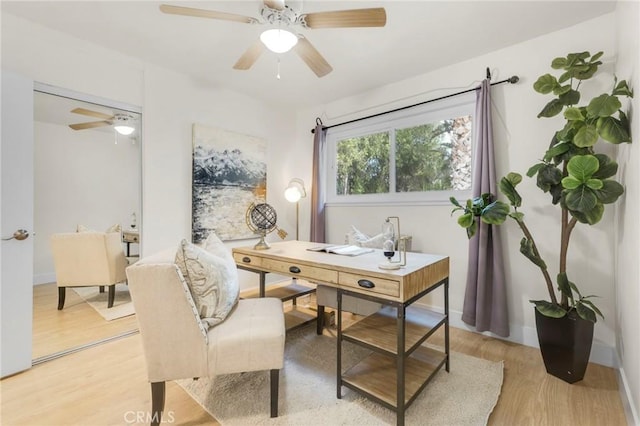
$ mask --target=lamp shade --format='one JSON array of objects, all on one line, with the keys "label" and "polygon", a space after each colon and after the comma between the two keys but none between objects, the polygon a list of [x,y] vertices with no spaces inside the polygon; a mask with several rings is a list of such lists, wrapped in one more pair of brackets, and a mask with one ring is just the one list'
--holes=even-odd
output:
[{"label": "lamp shade", "polygon": [[306,197],[306,191],[304,187],[304,182],[298,178],[293,178],[289,183],[289,184],[285,190],[284,194],[287,201],[294,203],[298,202],[301,198]]},{"label": "lamp shade", "polygon": [[273,52],[278,53],[284,53],[288,51],[296,45],[298,41],[298,37],[290,31],[279,29],[270,29],[265,31],[260,35],[260,39],[267,48]]},{"label": "lamp shade", "polygon": [[119,134],[124,135],[130,135],[135,131],[135,127],[131,123],[131,116],[124,114],[118,114],[114,116],[114,128]]},{"label": "lamp shade", "polygon": [[122,135],[129,135],[133,133],[135,129],[135,128],[129,125],[123,124],[122,125],[118,125],[114,126],[115,130]]}]

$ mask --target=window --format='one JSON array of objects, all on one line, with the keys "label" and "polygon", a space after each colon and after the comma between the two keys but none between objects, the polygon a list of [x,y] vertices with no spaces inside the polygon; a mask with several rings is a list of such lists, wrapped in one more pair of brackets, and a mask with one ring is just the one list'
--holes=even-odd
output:
[{"label": "window", "polygon": [[460,96],[443,101],[431,103],[330,129],[327,134],[327,152],[329,169],[327,175],[327,202],[338,204],[361,204],[382,202],[415,203],[448,203],[449,196],[468,197],[471,187],[471,150],[473,114],[475,106],[475,95],[472,91],[469,95]]}]

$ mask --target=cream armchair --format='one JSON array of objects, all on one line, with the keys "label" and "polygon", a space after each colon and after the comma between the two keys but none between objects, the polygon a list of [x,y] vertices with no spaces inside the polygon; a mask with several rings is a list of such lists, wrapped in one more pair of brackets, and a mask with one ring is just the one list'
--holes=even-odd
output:
[{"label": "cream armchair", "polygon": [[51,245],[58,289],[58,310],[62,310],[64,306],[67,287],[99,286],[101,291],[108,285],[108,309],[113,306],[115,295],[115,284],[127,281],[125,270],[128,263],[124,253],[119,232],[106,233],[102,232],[76,232],[74,233],[58,233],[51,236]]},{"label": "cream armchair", "polygon": [[223,322],[209,329],[201,322],[190,293],[177,266],[174,262],[175,250],[168,250],[156,255],[144,258],[127,268],[127,276],[139,326],[146,362],[148,379],[151,384],[153,425],[160,423],[165,401],[165,381],[178,379],[208,377],[223,374],[266,370],[270,370],[271,401],[270,406],[271,417],[277,417],[279,372],[284,363],[285,324],[282,302],[274,298],[267,298],[240,300]]}]

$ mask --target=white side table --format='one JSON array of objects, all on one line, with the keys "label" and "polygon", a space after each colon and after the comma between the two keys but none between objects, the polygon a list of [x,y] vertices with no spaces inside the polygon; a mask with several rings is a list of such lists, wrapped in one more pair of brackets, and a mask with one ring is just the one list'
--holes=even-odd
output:
[{"label": "white side table", "polygon": [[122,231],[122,242],[126,244],[126,257],[130,257],[130,246],[133,242],[133,244],[139,244],[140,239],[140,235],[138,230],[129,229]]}]

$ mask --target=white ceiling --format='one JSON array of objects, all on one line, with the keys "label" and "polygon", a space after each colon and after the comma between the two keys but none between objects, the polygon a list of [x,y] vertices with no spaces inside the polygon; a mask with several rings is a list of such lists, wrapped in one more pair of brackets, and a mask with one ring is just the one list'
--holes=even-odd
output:
[{"label": "white ceiling", "polygon": [[484,54],[612,11],[615,7],[615,0],[605,1],[414,1],[287,1],[289,6],[308,12],[376,7],[385,7],[387,14],[387,25],[381,28],[300,29],[333,67],[333,72],[319,79],[294,52],[281,55],[281,80],[276,80],[277,60],[275,54],[266,51],[249,71],[231,69],[237,59],[257,38],[264,27],[225,21],[163,14],[158,7],[161,3],[207,9],[258,17],[260,0],[228,1],[77,1],[73,2],[51,1],[5,1],[1,3],[2,13],[10,13],[51,28],[152,63],[190,75],[200,83],[236,91],[268,102],[299,106],[323,103],[362,92]]}]

